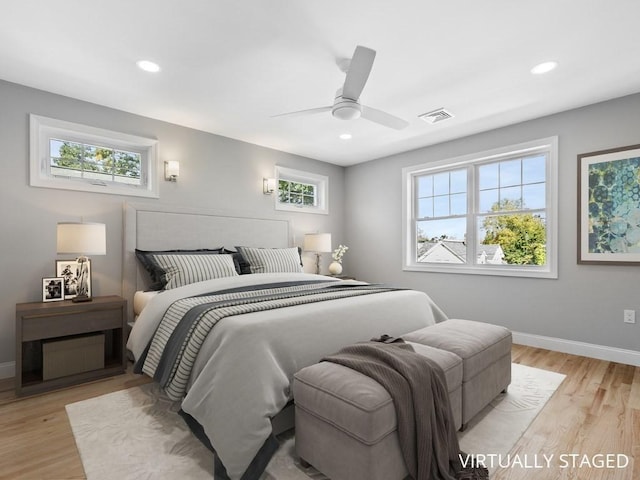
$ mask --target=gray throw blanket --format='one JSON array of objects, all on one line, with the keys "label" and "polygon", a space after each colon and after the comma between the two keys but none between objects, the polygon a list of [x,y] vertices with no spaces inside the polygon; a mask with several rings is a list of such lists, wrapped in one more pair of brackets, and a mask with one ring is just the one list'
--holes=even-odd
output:
[{"label": "gray throw blanket", "polygon": [[435,362],[424,356],[416,353],[411,346],[398,339],[393,339],[383,336],[381,340],[356,344],[341,349],[338,353],[324,358],[323,360],[343,365],[370,377],[382,385],[389,393],[393,399],[397,417],[397,429],[400,445],[407,469],[411,477],[416,480],[454,480],[458,478],[489,478],[486,469],[480,469],[469,476],[461,471],[460,451],[443,370]]}]

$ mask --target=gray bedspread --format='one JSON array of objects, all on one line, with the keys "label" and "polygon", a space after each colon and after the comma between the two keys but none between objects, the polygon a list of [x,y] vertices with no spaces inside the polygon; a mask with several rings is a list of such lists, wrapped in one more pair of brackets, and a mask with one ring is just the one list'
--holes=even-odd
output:
[{"label": "gray bedspread", "polygon": [[[399,290],[303,304],[229,316],[217,322],[203,340],[200,349],[195,355],[186,384],[181,408],[200,424],[232,480],[240,479],[260,450],[271,436],[271,420],[292,398],[290,388],[294,373],[349,344],[364,341],[384,333],[397,337],[447,318],[424,292]],[[254,274],[202,282],[164,292],[154,297],[137,319],[127,344],[137,361],[151,342],[165,312],[178,300],[219,290],[239,288],[271,282],[329,280],[335,283],[349,283],[311,274]]]}]

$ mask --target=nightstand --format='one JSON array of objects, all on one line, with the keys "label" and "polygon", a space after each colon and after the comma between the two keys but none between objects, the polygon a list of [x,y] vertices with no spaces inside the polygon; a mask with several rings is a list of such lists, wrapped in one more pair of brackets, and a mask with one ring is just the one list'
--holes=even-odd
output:
[{"label": "nightstand", "polygon": [[76,303],[70,301],[21,303],[16,305],[16,364],[15,387],[17,395],[29,395],[77,384],[96,379],[124,373],[126,367],[125,346],[127,301],[119,296],[93,297],[92,302]]}]

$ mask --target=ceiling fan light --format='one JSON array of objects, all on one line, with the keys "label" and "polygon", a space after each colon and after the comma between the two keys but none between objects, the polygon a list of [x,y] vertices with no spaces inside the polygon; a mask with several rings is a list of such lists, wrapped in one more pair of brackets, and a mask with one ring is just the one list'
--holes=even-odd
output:
[{"label": "ceiling fan light", "polygon": [[354,102],[345,102],[336,104],[332,110],[332,113],[334,117],[344,120],[351,120],[359,118],[361,115],[361,110],[358,104]]}]

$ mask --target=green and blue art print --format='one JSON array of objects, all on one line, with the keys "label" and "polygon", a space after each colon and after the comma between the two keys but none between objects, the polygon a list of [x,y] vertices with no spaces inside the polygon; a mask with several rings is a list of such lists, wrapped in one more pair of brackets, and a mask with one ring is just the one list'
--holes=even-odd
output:
[{"label": "green and blue art print", "polygon": [[580,182],[579,217],[579,263],[640,263],[640,145],[630,147],[579,155]]}]

